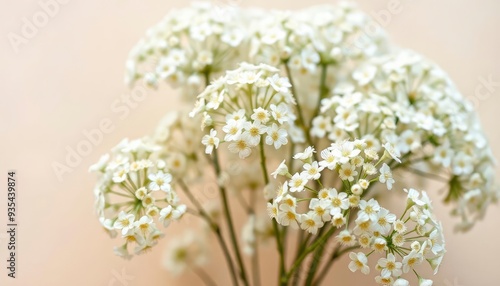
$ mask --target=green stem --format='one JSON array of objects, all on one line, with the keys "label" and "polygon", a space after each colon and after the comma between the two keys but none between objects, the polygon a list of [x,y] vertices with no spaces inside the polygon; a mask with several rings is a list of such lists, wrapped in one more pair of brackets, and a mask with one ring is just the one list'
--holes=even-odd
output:
[{"label": "green stem", "polygon": [[340,257],[347,252],[356,249],[360,246],[356,246],[348,247],[340,251],[341,245],[338,245],[331,257],[323,268],[319,273],[317,277],[311,285],[319,285],[321,282],[326,276],[333,263],[336,259]]},{"label": "green stem", "polygon": [[193,195],[185,183],[181,180],[179,180],[179,184],[189,199],[197,209],[199,213],[206,221],[209,225],[211,230],[214,232],[221,247],[227,263],[231,274],[233,285],[237,286],[238,284],[236,273],[232,259],[229,250],[225,241],[221,233],[219,226],[213,221]]},{"label": "green stem", "polygon": [[312,146],[314,146],[313,142],[308,129],[306,123],[303,113],[303,111],[298,98],[298,95],[296,91],[294,82],[291,73],[291,71],[287,62],[284,63],[284,64],[287,76],[290,82],[291,86],[291,91],[294,98],[296,102],[298,116],[299,122],[303,130],[306,137],[307,142]]},{"label": "green stem", "polygon": [[316,250],[316,248],[322,245],[326,244],[331,235],[335,232],[335,228],[331,227],[329,231],[319,238],[302,252],[300,256],[293,264],[291,268],[283,279],[285,284],[289,282],[288,281],[293,274],[303,261],[308,255],[310,253]]},{"label": "green stem", "polygon": [[200,268],[193,268],[192,271],[203,281],[206,286],[215,286],[217,285],[214,280],[210,277],[210,275]]},{"label": "green stem", "polygon": [[[224,186],[219,185],[219,190],[221,194],[221,198],[224,212],[224,216],[228,225],[231,240],[237,261],[240,268],[240,275],[244,285],[248,286],[249,285],[245,268],[243,261],[238,244],[234,227],[234,224],[232,219],[228,201],[227,194],[226,190]],[[219,162],[217,149],[214,149],[213,163],[217,178],[220,178],[221,170]]]},{"label": "green stem", "polygon": [[321,65],[321,73],[319,91],[318,99],[315,111],[313,116],[311,119],[311,121],[319,114],[321,105],[321,101],[327,93],[328,90],[326,86],[326,82],[328,66],[326,64],[322,64],[324,65]]},{"label": "green stem", "polygon": [[[284,249],[280,235],[280,231],[277,224],[276,220],[272,220],[273,229],[275,234],[277,247],[280,257],[279,268],[280,266],[279,285],[287,285],[282,283],[282,278],[286,271],[285,268],[285,258]],[[260,154],[261,167],[263,174],[265,185],[269,185],[269,177],[266,164],[266,159],[264,150],[264,146],[262,138],[259,144]]]}]

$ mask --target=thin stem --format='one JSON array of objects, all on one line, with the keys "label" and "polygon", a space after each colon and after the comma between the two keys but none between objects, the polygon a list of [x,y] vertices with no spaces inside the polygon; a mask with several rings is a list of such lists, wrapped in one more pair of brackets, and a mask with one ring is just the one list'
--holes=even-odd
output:
[{"label": "thin stem", "polygon": [[302,252],[300,256],[294,263],[291,268],[286,275],[283,282],[286,284],[295,271],[306,257],[308,256],[308,254],[316,250],[316,248],[326,243],[327,241],[334,232],[335,228],[331,227],[329,231],[319,238]]},{"label": "thin stem", "polygon": [[214,280],[210,277],[210,275],[200,268],[192,268],[192,271],[203,281],[205,285],[210,286],[215,286],[217,285]]},{"label": "thin stem", "polygon": [[315,111],[313,116],[311,119],[311,121],[319,114],[321,105],[321,102],[327,92],[326,81],[327,75],[328,65],[324,64],[322,65],[321,66],[321,73],[319,91],[318,99]]},{"label": "thin stem", "polygon": [[254,286],[260,286],[260,273],[259,258],[258,247],[258,243],[256,240],[255,244],[255,248],[252,259],[252,266],[253,282]]},{"label": "thin stem", "polygon": [[[224,212],[224,216],[226,220],[229,230],[231,240],[238,264],[240,268],[240,275],[244,285],[249,285],[245,268],[236,236],[234,225],[231,215],[231,210],[230,212],[229,205],[226,190],[224,186],[219,185],[219,190],[221,194],[221,198],[223,206]],[[221,171],[219,162],[217,149],[214,149],[213,164],[216,174],[217,178],[220,177]]]},{"label": "thin stem", "polygon": [[[287,284],[282,284],[282,278],[286,271],[285,268],[285,258],[284,249],[281,238],[280,237],[280,233],[276,220],[272,220],[273,228],[275,234],[277,246],[280,257],[280,266],[279,285],[285,285]],[[265,185],[269,185],[269,177],[266,164],[266,158],[265,156],[263,140],[261,140],[259,144],[260,154],[261,167],[263,174]]]},{"label": "thin stem", "polygon": [[291,86],[291,91],[294,98],[296,102],[298,116],[299,122],[302,127],[303,130],[306,137],[307,142],[312,146],[314,146],[313,142],[307,127],[302,108],[299,101],[297,92],[296,91],[293,79],[291,73],[291,71],[287,62],[284,63],[284,64],[287,76],[290,82]]},{"label": "thin stem", "polygon": [[356,246],[348,247],[342,250],[340,250],[341,246],[340,243],[336,248],[330,259],[328,261],[324,266],[317,277],[311,285],[319,285],[321,282],[326,276],[333,263],[336,259],[340,257],[347,252],[356,249],[360,246]]},{"label": "thin stem", "polygon": [[193,195],[185,183],[181,180],[179,180],[179,184],[184,192],[187,196],[189,200],[193,203],[197,209],[199,213],[206,221],[209,225],[211,230],[214,232],[221,247],[227,263],[231,274],[233,285],[238,285],[238,283],[233,261],[231,257],[230,253],[224,238],[221,233],[219,226],[213,221]]}]

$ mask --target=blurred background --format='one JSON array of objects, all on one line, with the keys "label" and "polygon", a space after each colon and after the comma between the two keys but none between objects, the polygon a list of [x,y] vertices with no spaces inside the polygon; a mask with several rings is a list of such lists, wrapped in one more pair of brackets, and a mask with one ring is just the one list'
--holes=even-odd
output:
[{"label": "blurred background", "polygon": [[[188,1],[174,0],[111,0],[99,1],[59,0],[59,9],[45,21],[39,12],[43,11],[38,0],[12,1],[3,0],[0,12],[0,84],[2,103],[0,107],[0,173],[0,225],[0,285],[131,285],[185,285],[202,284],[195,276],[173,277],[162,268],[162,258],[166,240],[180,231],[178,226],[168,229],[167,236],[151,253],[126,261],[114,255],[111,248],[118,242],[110,239],[101,229],[93,210],[93,187],[96,176],[87,172],[88,167],[124,137],[135,138],[150,133],[167,110],[175,110],[179,100],[174,92],[164,87],[157,92],[149,91],[144,100],[129,108],[129,114],[122,119],[111,110],[111,105],[129,92],[123,82],[124,64],[130,49],[143,35],[147,28],[158,22],[171,8],[185,6]],[[465,95],[474,102],[496,156],[500,158],[500,133],[498,127],[500,100],[500,16],[500,0],[419,0],[358,0],[365,12],[375,14],[387,8],[390,2],[399,2],[403,6],[400,14],[392,15],[385,28],[395,43],[417,51],[432,59],[448,72]],[[468,234],[454,234],[447,209],[436,202],[437,215],[444,223],[448,252],[434,285],[457,286],[496,286],[500,280],[499,206],[491,206],[485,219]],[[7,255],[5,230],[6,172],[14,168],[18,174],[18,275],[16,279],[7,278],[4,259]],[[53,162],[64,163],[68,148],[75,148],[85,137],[84,132],[98,128],[102,119],[111,121],[113,129],[69,170],[59,178],[52,169]],[[338,281],[333,285],[373,285],[372,277],[349,273],[346,260],[341,260],[333,269],[329,281]],[[282,9],[295,9],[328,1],[273,0],[241,0],[238,5]],[[10,33],[20,34],[25,20],[40,17],[40,25],[23,41],[13,45],[9,39]],[[219,281],[228,282],[221,257],[215,252],[215,261],[206,268]],[[264,267],[263,276],[273,274],[276,267]],[[213,0],[219,6],[231,4],[225,0]],[[270,250],[264,258],[273,264]],[[487,81],[494,83],[485,87]]]}]

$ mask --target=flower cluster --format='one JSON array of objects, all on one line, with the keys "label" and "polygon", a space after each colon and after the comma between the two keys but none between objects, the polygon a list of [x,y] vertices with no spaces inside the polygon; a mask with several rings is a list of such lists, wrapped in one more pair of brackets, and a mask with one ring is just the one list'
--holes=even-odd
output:
[{"label": "flower cluster", "polygon": [[154,142],[162,147],[158,154],[159,158],[165,161],[166,167],[173,176],[177,178],[183,178],[183,181],[187,183],[192,179],[198,178],[203,171],[204,165],[201,141],[203,135],[199,128],[200,124],[200,120],[193,119],[188,117],[188,112],[184,111],[173,111],[167,113],[157,126],[152,138]]},{"label": "flower cluster", "polygon": [[333,90],[334,95],[322,101],[321,113],[312,120],[311,135],[320,138],[327,138],[332,141],[360,138],[364,138],[374,151],[378,151],[386,144],[393,146],[394,152],[400,154],[403,161],[403,170],[414,170],[417,174],[434,173],[450,174],[445,179],[448,183],[448,194],[445,200],[454,203],[454,213],[462,218],[459,229],[469,229],[476,220],[482,217],[489,202],[497,200],[498,192],[493,183],[494,171],[494,160],[475,113],[470,105],[457,90],[445,73],[435,65],[413,52],[402,51],[391,55],[375,58],[360,66],[352,74],[352,80],[337,85]]},{"label": "flower cluster", "polygon": [[[434,217],[430,200],[426,193],[410,189],[408,193],[406,207],[404,213],[399,217],[384,208],[374,199],[367,201],[361,200],[354,227],[350,229],[346,227],[336,237],[337,241],[342,245],[354,248],[362,248],[359,252],[351,252],[349,256],[351,260],[348,266],[352,272],[360,271],[364,274],[369,274],[371,269],[369,260],[376,261],[375,268],[377,275],[374,280],[380,285],[409,285],[408,281],[402,275],[415,273],[420,281],[420,285],[432,285],[432,281],[424,278],[418,273],[419,265],[426,261],[436,274],[445,253],[445,245],[441,223],[437,221]],[[422,284],[424,280],[428,284]],[[372,256],[382,256],[377,258]]]},{"label": "flower cluster", "polygon": [[[434,269],[438,267],[445,251],[441,225],[434,218],[429,198],[425,192],[421,193],[413,189],[409,189],[406,208],[402,216],[398,218],[388,210],[380,206],[377,200],[373,198],[366,200],[370,191],[374,186],[383,184],[383,189],[391,190],[395,181],[392,175],[391,168],[386,162],[392,164],[400,160],[389,145],[385,146],[382,154],[375,151],[365,140],[343,141],[331,145],[320,153],[321,161],[315,161],[314,148],[310,147],[294,156],[294,160],[301,163],[300,171],[290,175],[288,166],[283,161],[273,174],[289,178],[280,187],[272,203],[268,203],[268,212],[271,218],[276,220],[280,225],[299,227],[315,236],[321,228],[330,228],[331,234],[340,231],[336,237],[338,242],[343,246],[361,248],[373,252],[384,253],[388,255],[379,260],[377,268],[382,272],[376,279],[380,284],[390,285],[404,273],[407,273],[424,259],[428,259]],[[361,270],[365,275],[369,273],[367,256],[362,252],[350,254],[352,261],[349,267],[352,271]],[[324,186],[322,182],[325,182],[334,177],[334,182],[340,182],[338,188]],[[307,212],[301,213],[300,202],[307,202]],[[395,255],[402,257],[402,262],[395,262]],[[354,219],[354,227],[350,229],[351,224],[350,219]]]},{"label": "flower cluster", "polygon": [[323,81],[334,82],[338,78],[342,78],[357,63],[371,57],[384,53],[387,49],[388,43],[383,30],[366,14],[362,12],[351,2],[341,2],[337,5],[322,5],[292,12],[277,12],[268,14],[255,24],[257,28],[252,38],[252,43],[250,55],[253,62],[263,62],[275,66],[286,65],[294,79],[295,88],[299,99],[306,110],[313,111],[318,100],[314,98],[325,88],[318,85],[322,76],[328,77]]},{"label": "flower cluster", "polygon": [[[392,154],[387,150],[381,155],[369,147],[364,139],[352,141],[344,141],[334,144],[320,152],[321,160],[317,161],[314,148],[308,147],[303,152],[295,154],[294,160],[301,163],[299,170],[293,174],[289,173],[289,169],[284,160],[273,174],[276,178],[279,174],[288,178],[280,187],[272,203],[268,203],[268,212],[272,218],[276,219],[278,223],[285,226],[292,225],[297,226],[315,235],[319,228],[323,227],[326,222],[330,222],[337,227],[343,226],[346,222],[346,211],[352,207],[358,207],[362,197],[367,195],[376,181],[385,184],[386,189],[391,190],[394,182],[390,166],[383,161],[392,162],[399,160],[396,154]],[[341,189],[331,188],[323,188],[322,181],[327,181],[327,177],[335,179]],[[309,201],[308,212],[303,214],[298,213],[298,205],[299,201]],[[309,193],[314,195],[302,197],[302,193]]]},{"label": "flower cluster", "polygon": [[127,72],[126,79],[127,83],[133,83],[139,79],[143,79],[147,84],[156,87],[159,82],[165,82],[174,87],[181,87],[187,98],[193,98],[205,84],[205,73],[217,74],[236,67],[238,62],[243,61],[248,53],[244,44],[248,39],[248,33],[244,26],[245,16],[243,12],[235,8],[219,8],[207,2],[193,3],[189,8],[172,11],[159,23],[148,31],[147,36],[138,43],[131,52],[127,64]]},{"label": "flower cluster", "polygon": [[[234,285],[258,285],[259,245],[271,238],[276,241],[279,258],[279,286],[299,284],[299,272],[308,263],[304,285],[319,285],[335,259],[347,253],[351,260],[347,267],[354,272],[373,273],[378,285],[409,286],[408,274],[415,273],[421,285],[432,285],[432,281],[421,276],[420,265],[427,262],[436,273],[445,252],[442,225],[434,217],[430,198],[435,194],[415,190],[425,187],[411,185],[411,178],[405,172],[440,181],[447,193],[443,200],[453,206],[453,214],[461,218],[457,230],[468,230],[500,196],[494,182],[494,159],[476,114],[445,73],[436,65],[411,51],[393,49],[380,27],[351,3],[342,2],[335,6],[321,6],[290,12],[272,12],[214,6],[208,3],[199,3],[172,12],[150,30],[131,52],[127,65],[127,82],[132,84],[140,79],[155,89],[162,81],[181,89],[191,112],[170,112],[161,122],[151,138],[122,142],[90,169],[100,174],[95,190],[97,212],[106,231],[113,236],[120,234],[125,242],[114,250],[119,255],[129,259],[131,246],[137,255],[153,247],[163,234],[156,224],[167,225],[181,218],[188,208],[180,202],[173,187],[178,187],[190,202],[189,214],[204,221],[203,235],[188,233],[170,244],[165,266],[176,274],[190,268],[209,284],[213,284],[201,268],[207,259],[208,245],[205,231],[214,235],[225,259]],[[391,209],[383,207],[385,197],[406,197],[406,202]],[[232,210],[237,209],[247,215],[246,224],[238,231]],[[287,241],[298,242],[295,260],[288,266]],[[252,256],[252,280],[248,274],[242,253]],[[270,174],[268,167],[279,162],[278,168]],[[328,261],[322,260],[330,248],[333,252]],[[212,204],[218,195],[221,204]],[[288,225],[299,231],[288,231]],[[286,239],[297,233],[297,239]]]},{"label": "flower cluster", "polygon": [[[252,148],[264,143],[278,149],[288,143],[288,134],[296,143],[304,140],[301,132],[294,124],[295,116],[293,112],[294,100],[289,89],[291,85],[286,77],[280,77],[278,69],[263,64],[257,65],[242,63],[238,69],[226,72],[226,75],[212,82],[198,97],[195,109],[189,114],[193,117],[199,114],[203,114],[202,129],[210,126],[211,131],[202,138],[202,143],[206,146],[205,153],[210,154],[223,142],[229,143],[229,152],[237,154],[242,158],[247,158],[252,152]],[[224,135],[219,137],[218,133]]]},{"label": "flower cluster", "polygon": [[165,167],[165,162],[156,158],[157,153],[161,148],[157,145],[151,143],[146,139],[139,139],[131,141],[125,139],[113,149],[112,153],[104,155],[97,164],[91,166],[90,170],[99,173],[99,179],[94,191],[96,198],[96,207],[100,222],[110,235],[114,238],[118,233],[124,241],[123,245],[115,248],[115,254],[129,259],[133,254],[129,253],[129,248],[135,245],[134,254],[141,254],[151,249],[164,234],[157,228],[157,223],[161,223],[165,228],[173,221],[179,220],[186,211],[186,206],[180,203],[177,195],[172,186],[172,176]]}]

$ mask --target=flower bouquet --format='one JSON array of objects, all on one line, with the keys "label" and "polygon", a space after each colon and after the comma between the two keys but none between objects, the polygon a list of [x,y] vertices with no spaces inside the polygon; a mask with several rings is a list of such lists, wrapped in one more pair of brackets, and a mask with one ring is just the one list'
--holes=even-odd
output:
[{"label": "flower bouquet", "polygon": [[[171,12],[134,47],[127,62],[126,83],[158,89],[166,83],[180,92],[185,108],[167,113],[154,133],[139,139],[122,141],[90,169],[100,175],[94,192],[100,222],[111,237],[118,237],[120,242],[113,252],[127,259],[151,250],[164,235],[169,242],[165,266],[175,274],[191,269],[208,285],[218,284],[203,269],[211,251],[220,251],[225,257],[228,280],[234,285],[320,285],[336,260],[345,255],[351,259],[345,266],[352,271],[372,275],[377,284],[401,286],[417,280],[420,285],[432,285],[427,268],[437,272],[446,251],[442,226],[433,213],[431,197],[441,199],[452,208],[451,214],[457,217],[456,231],[467,231],[484,215],[488,205],[498,199],[498,190],[494,184],[494,159],[473,108],[463,97],[443,70],[417,53],[399,48],[390,43],[383,30],[353,4],[343,2],[335,6],[320,6],[292,12],[219,7],[204,2]],[[259,248],[273,248],[277,257],[276,280],[261,282]],[[180,238],[163,230],[173,222],[200,220]]]}]

